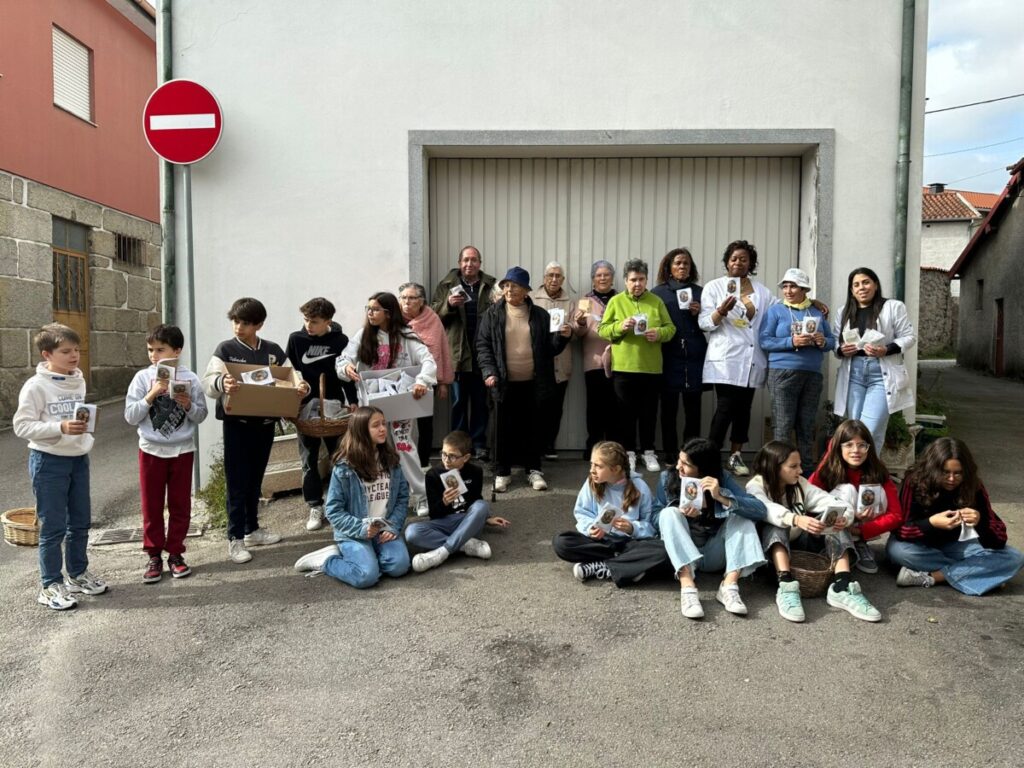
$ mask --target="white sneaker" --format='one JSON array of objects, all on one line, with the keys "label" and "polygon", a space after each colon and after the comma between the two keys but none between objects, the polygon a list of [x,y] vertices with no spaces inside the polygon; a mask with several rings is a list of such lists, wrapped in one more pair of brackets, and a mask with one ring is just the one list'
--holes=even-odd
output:
[{"label": "white sneaker", "polygon": [[309,508],[309,516],[305,524],[306,529],[309,531],[314,531],[320,529],[323,525],[325,521],[325,514],[322,506],[313,506]]},{"label": "white sneaker", "polygon": [[77,599],[69,593],[64,584],[60,582],[55,582],[41,589],[37,597],[37,601],[41,604],[53,610],[61,611],[75,608],[77,605]]},{"label": "white sneaker", "polygon": [[415,514],[419,517],[425,517],[429,516],[429,505],[428,500],[425,496],[418,499],[416,505]]},{"label": "white sneaker", "polygon": [[249,562],[252,558],[251,553],[246,549],[244,540],[236,539],[228,541],[228,550],[229,558],[234,562],[239,564]]},{"label": "white sneaker", "polygon": [[503,493],[508,491],[511,483],[511,475],[498,475],[495,479],[495,491],[498,493]]},{"label": "white sneaker", "polygon": [[98,595],[107,591],[108,587],[106,583],[86,570],[76,577],[68,576],[65,580],[65,586],[68,592],[73,593],[81,593],[89,595]]},{"label": "white sneaker", "polygon": [[681,610],[684,617],[692,619],[699,619],[704,617],[704,612],[699,599],[699,592],[696,587],[681,587]]},{"label": "white sneaker", "polygon": [[535,470],[528,473],[528,481],[534,490],[539,491],[543,491],[548,489],[548,486],[543,476],[542,472]]},{"label": "white sneaker", "polygon": [[627,454],[630,474],[631,473],[635,472],[636,466],[636,461],[637,457],[635,451],[628,451]]},{"label": "white sneaker", "polygon": [[412,560],[412,567],[415,572],[424,572],[438,566],[447,560],[449,553],[447,549],[442,546],[438,548],[424,553],[416,554]]},{"label": "white sneaker", "polygon": [[491,548],[487,542],[476,538],[471,538],[466,541],[461,550],[465,555],[482,559],[490,559],[492,555]]},{"label": "white sneaker", "polygon": [[648,472],[656,473],[661,471],[661,464],[653,450],[649,450],[644,452],[642,457]]},{"label": "white sneaker", "polygon": [[340,555],[337,545],[332,543],[332,544],[307,554],[299,558],[294,565],[294,569],[299,572],[312,571],[321,571],[325,562],[331,557]]},{"label": "white sneaker", "polygon": [[249,534],[245,535],[244,540],[245,547],[255,546],[270,545],[275,544],[281,541],[281,536],[271,532],[263,528],[259,528]]},{"label": "white sneaker", "polygon": [[934,586],[935,582],[934,578],[928,573],[909,569],[905,567],[901,567],[896,580],[897,586],[906,587],[914,586],[929,587]]},{"label": "white sneaker", "polygon": [[743,461],[741,454],[738,451],[730,455],[726,465],[731,472],[738,477],[744,477],[749,476],[750,472],[748,468]]},{"label": "white sneaker", "polygon": [[727,612],[736,615],[747,615],[748,611],[739,594],[739,589],[737,584],[728,584],[722,583],[719,588],[717,593],[716,598],[724,607]]}]

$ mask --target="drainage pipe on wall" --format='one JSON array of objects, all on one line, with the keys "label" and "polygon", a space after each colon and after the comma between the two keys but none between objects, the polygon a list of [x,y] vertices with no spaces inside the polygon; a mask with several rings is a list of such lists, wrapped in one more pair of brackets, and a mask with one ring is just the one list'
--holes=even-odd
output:
[{"label": "drainage pipe on wall", "polygon": [[894,241],[894,284],[893,297],[901,301],[905,300],[907,240],[910,164],[911,111],[913,94],[913,70],[915,27],[915,0],[903,0],[900,91],[898,139],[897,180],[895,208],[896,215]]},{"label": "drainage pipe on wall", "polygon": [[[161,159],[161,218],[162,240],[161,271],[162,280],[161,284],[162,318],[164,323],[176,324],[176,267],[175,248],[174,165]],[[161,55],[160,64],[159,85],[173,79],[173,72],[171,10],[171,0],[160,0],[160,8],[157,23],[157,34],[158,44]]]}]

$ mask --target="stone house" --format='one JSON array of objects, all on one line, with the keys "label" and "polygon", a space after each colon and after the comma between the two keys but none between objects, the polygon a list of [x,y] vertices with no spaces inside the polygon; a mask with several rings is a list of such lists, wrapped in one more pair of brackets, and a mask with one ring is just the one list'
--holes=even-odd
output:
[{"label": "stone house", "polygon": [[994,205],[950,271],[950,276],[961,280],[960,312],[957,359],[959,365],[991,372],[996,375],[1024,379],[1024,306],[1019,298],[1024,290],[1024,273],[1021,269],[1021,257],[1024,252],[1024,157],[1010,169],[1010,179]]},{"label": "stone house", "polygon": [[138,117],[156,82],[155,16],[150,5],[132,0],[83,0],[73,3],[29,3],[0,0],[0,71],[3,77],[0,97],[0,422],[11,418],[22,382],[33,372],[39,357],[30,340],[40,325],[58,320],[75,328],[82,337],[82,368],[88,379],[91,400],[123,394],[135,369],[147,364],[145,332],[160,320],[161,292],[158,161],[146,144]]}]

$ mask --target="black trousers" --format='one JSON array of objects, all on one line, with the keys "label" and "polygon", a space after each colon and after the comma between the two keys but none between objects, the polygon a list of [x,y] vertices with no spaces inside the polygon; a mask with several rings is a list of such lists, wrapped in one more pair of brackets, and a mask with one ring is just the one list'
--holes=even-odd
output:
[{"label": "black trousers", "polygon": [[645,575],[673,577],[674,571],[662,540],[654,538],[637,540],[609,536],[603,539],[594,539],[575,530],[558,533],[552,542],[555,553],[561,559],[573,563],[599,562],[603,561],[611,573],[613,582],[619,587],[627,586]]},{"label": "black trousers", "polygon": [[617,441],[628,451],[635,451],[638,425],[640,452],[654,450],[658,403],[662,379],[661,374],[613,372],[612,382],[617,402],[618,416]]},{"label": "black trousers", "polygon": [[419,456],[422,466],[428,466],[432,449],[433,435],[433,416],[421,417],[417,419],[417,429],[418,433],[417,446]]},{"label": "black trousers", "polygon": [[702,407],[702,391],[687,393],[680,390],[672,390],[664,389],[661,394],[660,405],[661,409],[660,416],[663,448],[666,462],[673,465],[677,462],[679,447],[677,420],[679,402],[682,398],[685,421],[683,435],[684,443],[692,438],[699,437],[701,433]]},{"label": "black trousers", "polygon": [[727,431],[731,423],[731,442],[740,444],[748,442],[752,402],[757,389],[717,383],[714,385],[716,396],[716,409],[712,419],[709,434],[709,440],[721,448],[724,444]]},{"label": "black trousers", "polygon": [[536,395],[536,384],[534,380],[520,382],[506,382],[502,402],[496,404],[495,443],[495,471],[497,475],[509,476],[513,464],[519,464],[529,471],[541,469],[540,405]]},{"label": "black trousers", "polygon": [[297,435],[302,471],[302,487],[303,499],[309,507],[322,506],[324,502],[323,493],[323,485],[324,481],[319,472],[319,457],[322,443],[326,446],[328,455],[333,455],[339,442],[340,437],[314,437],[301,434]]},{"label": "black trousers", "polygon": [[542,447],[545,453],[554,451],[555,445],[560,429],[564,407],[564,399],[570,381],[555,383],[555,388],[549,396],[544,399],[541,408],[541,420],[540,427],[542,433],[541,437]]},{"label": "black trousers", "polygon": [[586,421],[587,435],[585,459],[589,461],[591,448],[598,442],[614,439],[617,432],[614,415],[616,406],[614,389],[611,381],[601,368],[585,372],[586,402]]},{"label": "black trousers", "polygon": [[259,528],[258,513],[261,486],[274,441],[274,422],[264,424],[262,419],[245,420],[235,419],[224,419],[223,424],[224,462],[227,490],[228,540],[241,539]]}]

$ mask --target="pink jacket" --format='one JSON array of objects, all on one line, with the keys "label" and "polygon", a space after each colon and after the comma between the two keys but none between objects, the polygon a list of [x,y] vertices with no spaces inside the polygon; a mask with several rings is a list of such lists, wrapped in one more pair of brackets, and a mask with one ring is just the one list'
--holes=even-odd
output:
[{"label": "pink jacket", "polygon": [[454,380],[454,370],[451,352],[444,327],[439,317],[430,306],[424,306],[421,312],[417,317],[407,321],[410,327],[427,347],[436,362],[437,372],[437,380],[439,384],[451,384]]}]

